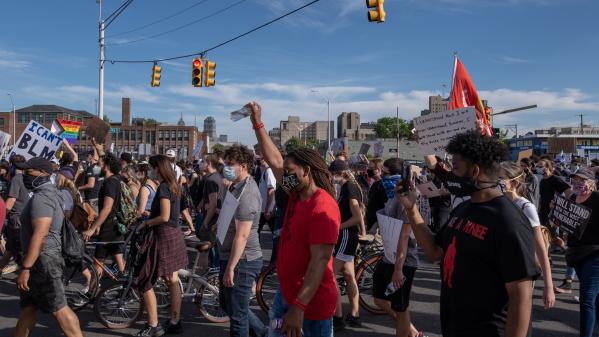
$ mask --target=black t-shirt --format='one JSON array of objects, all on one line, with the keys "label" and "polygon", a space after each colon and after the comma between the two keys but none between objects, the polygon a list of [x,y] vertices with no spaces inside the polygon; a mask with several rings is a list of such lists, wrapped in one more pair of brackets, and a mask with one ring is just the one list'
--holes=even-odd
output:
[{"label": "black t-shirt", "polygon": [[85,195],[85,201],[89,201],[90,200],[99,198],[99,193],[102,186],[102,180],[99,174],[94,174],[93,169],[94,165],[90,165],[86,170],[86,184],[90,178],[95,178],[95,183],[93,188],[86,190]]},{"label": "black t-shirt", "polygon": [[550,176],[550,177],[542,179],[539,186],[540,190],[540,199],[539,216],[540,220],[543,225],[547,223],[549,212],[550,214],[550,204],[554,197],[555,193],[561,194],[565,191],[571,187],[560,178],[554,175]]},{"label": "black t-shirt", "polygon": [[462,203],[453,212],[448,222],[435,237],[435,241],[444,251],[442,266],[441,315],[442,333],[444,337],[471,336],[499,337],[504,335],[505,324],[507,316],[508,295],[504,284],[529,277],[535,279],[539,274],[535,262],[533,231],[528,220],[519,208],[504,195],[483,203],[474,203],[469,200]]},{"label": "black t-shirt", "polygon": [[203,188],[202,199],[205,204],[208,204],[209,200],[209,195],[213,193],[217,193],[217,208],[221,209],[220,208],[223,201],[225,193],[225,189],[222,176],[217,172],[207,175],[204,179],[204,184]]},{"label": "black t-shirt", "polygon": [[388,199],[381,180],[377,180],[372,184],[368,193],[368,201],[366,209],[366,214],[365,218],[366,226],[369,230],[377,221],[376,212],[381,209],[383,209]]},{"label": "black t-shirt", "polygon": [[98,193],[98,208],[100,212],[103,209],[105,197],[111,197],[114,202],[111,211],[106,219],[111,219],[116,216],[117,211],[120,206],[120,198],[121,186],[120,184],[121,180],[118,175],[112,175],[111,177],[104,180]]},{"label": "black t-shirt", "polygon": [[[288,202],[289,196],[282,187],[281,184],[277,184],[277,188],[275,190],[275,204],[277,209],[285,210],[287,206]],[[284,214],[284,211],[280,213]]]},{"label": "black t-shirt", "polygon": [[170,200],[170,217],[167,225],[174,227],[178,227],[180,215],[180,198],[176,197],[171,191],[166,183],[162,182],[158,187],[158,189],[152,203],[150,213],[150,218],[154,218],[160,215],[160,201],[164,198]]},{"label": "black t-shirt", "polygon": [[[595,191],[589,197],[585,202],[580,204],[590,209],[592,213],[582,234],[578,240],[578,235],[571,235],[568,239],[568,247],[574,247],[586,245],[599,245],[599,192]],[[572,200],[576,201],[575,200],[575,196],[572,196]]]},{"label": "black t-shirt", "polygon": [[[359,186],[349,182],[346,182],[341,188],[338,201],[338,204],[341,216],[341,223],[345,222],[352,217],[350,202],[351,199],[356,199],[359,203],[361,200],[361,195],[360,191]],[[346,229],[358,231],[359,229],[357,225],[356,225]]]}]

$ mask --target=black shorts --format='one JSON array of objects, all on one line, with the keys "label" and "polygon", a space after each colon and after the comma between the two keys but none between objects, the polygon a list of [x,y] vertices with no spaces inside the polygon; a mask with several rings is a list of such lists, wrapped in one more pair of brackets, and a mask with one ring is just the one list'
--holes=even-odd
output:
[{"label": "black shorts", "polygon": [[338,240],[334,250],[334,254],[333,254],[335,258],[344,262],[352,262],[356,254],[359,242],[359,235],[357,230],[343,229],[340,230]]},{"label": "black shorts", "polygon": [[21,308],[31,307],[32,306],[46,313],[53,313],[65,307],[67,303],[63,281],[63,273],[65,265],[63,258],[60,256],[50,256],[45,254],[41,254],[31,269],[28,283],[29,291],[20,293],[20,304]]},{"label": "black shorts", "polygon": [[379,299],[390,301],[392,309],[397,312],[404,312],[408,309],[411,289],[414,276],[417,268],[408,266],[404,266],[402,270],[405,277],[406,278],[403,284],[403,286],[394,293],[388,296],[385,294],[387,287],[391,282],[394,271],[394,264],[385,263],[382,259],[377,264],[373,276],[373,297]]},{"label": "black shorts", "polygon": [[16,214],[9,214],[8,221],[6,228],[6,234],[7,240],[6,245],[6,249],[11,253],[18,265],[21,265],[24,256],[21,245],[20,234],[21,224],[20,219],[20,215]]},{"label": "black shorts", "polygon": [[[118,221],[115,217],[109,220],[106,220],[104,224],[102,224],[100,232],[98,236],[98,241],[103,242],[124,241],[124,236],[118,230]],[[109,256],[123,253],[122,247],[124,243],[118,243],[114,244],[101,244],[97,245],[94,256],[99,259],[103,259]]]}]

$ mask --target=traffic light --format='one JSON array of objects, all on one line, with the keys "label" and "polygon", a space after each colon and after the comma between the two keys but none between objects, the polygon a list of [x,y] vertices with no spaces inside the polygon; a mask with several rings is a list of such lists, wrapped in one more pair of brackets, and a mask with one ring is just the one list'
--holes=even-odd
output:
[{"label": "traffic light", "polygon": [[366,0],[366,4],[368,8],[374,8],[368,12],[368,20],[371,22],[376,22],[381,23],[385,21],[385,18],[386,14],[383,7],[384,3],[384,0]]},{"label": "traffic light", "polygon": [[195,87],[202,87],[203,85],[203,67],[202,60],[199,58],[195,58],[192,63],[192,85]]},{"label": "traffic light", "polygon": [[206,60],[205,82],[206,87],[214,86],[215,84],[215,71],[216,63],[212,61]]},{"label": "traffic light", "polygon": [[156,64],[155,63],[152,69],[153,72],[151,81],[151,85],[152,87],[156,87],[160,86],[161,72],[161,67]]}]

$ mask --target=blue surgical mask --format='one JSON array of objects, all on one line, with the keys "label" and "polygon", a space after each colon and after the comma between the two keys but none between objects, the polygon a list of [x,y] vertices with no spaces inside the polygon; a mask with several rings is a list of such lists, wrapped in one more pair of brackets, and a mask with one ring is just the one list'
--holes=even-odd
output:
[{"label": "blue surgical mask", "polygon": [[401,179],[401,175],[392,175],[390,176],[383,176],[381,180],[383,186],[385,190],[386,194],[389,199],[391,199],[395,197],[395,189],[397,184]]},{"label": "blue surgical mask", "polygon": [[234,181],[237,179],[237,175],[233,166],[225,165],[223,171],[223,177],[228,180],[233,182]]}]

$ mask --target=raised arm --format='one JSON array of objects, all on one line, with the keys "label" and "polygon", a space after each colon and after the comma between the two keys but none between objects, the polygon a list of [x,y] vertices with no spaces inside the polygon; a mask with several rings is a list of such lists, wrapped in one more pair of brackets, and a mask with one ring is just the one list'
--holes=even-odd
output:
[{"label": "raised arm", "polygon": [[73,161],[75,162],[79,162],[79,160],[78,155],[70,145],[67,139],[63,139],[63,144],[67,151],[71,153],[73,157]]},{"label": "raised arm", "polygon": [[261,107],[257,102],[252,101],[245,106],[251,110],[251,116],[250,116],[261,152],[264,158],[269,165],[273,172],[277,181],[281,181],[283,174],[283,158],[277,147],[269,136],[265,128],[261,118]]}]

